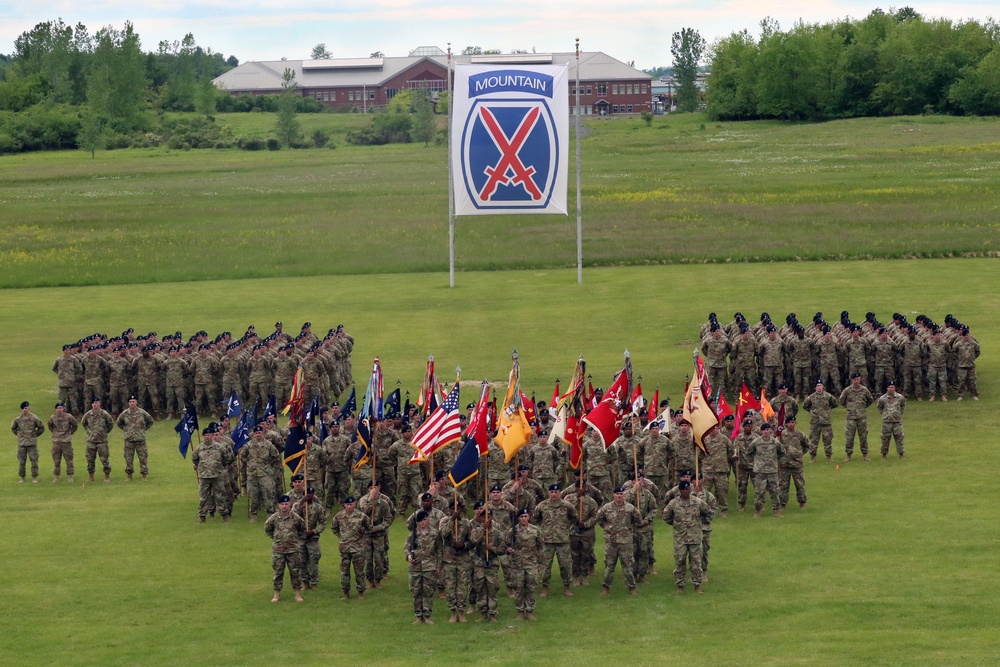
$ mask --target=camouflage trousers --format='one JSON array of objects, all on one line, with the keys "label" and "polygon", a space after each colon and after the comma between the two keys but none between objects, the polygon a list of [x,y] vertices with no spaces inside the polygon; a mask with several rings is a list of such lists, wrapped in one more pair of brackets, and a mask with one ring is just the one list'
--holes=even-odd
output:
[{"label": "camouflage trousers", "polygon": [[704,489],[713,493],[717,499],[719,512],[728,512],[729,475],[728,470],[725,472],[704,472]]},{"label": "camouflage trousers", "polygon": [[637,531],[634,535],[634,575],[637,579],[647,575],[651,564],[654,560],[654,534],[652,530],[646,531]]},{"label": "camouflage trousers", "polygon": [[195,384],[195,406],[199,412],[208,410],[207,414],[213,414],[218,409],[218,395],[214,384]]},{"label": "camouflage trousers", "polygon": [[[715,367],[717,366],[709,366],[707,370],[709,378],[709,384],[714,388],[719,388],[728,389],[729,385],[727,375],[727,370],[725,366]],[[736,395],[738,395],[738,387],[737,389]]]},{"label": "camouflage trousers", "polygon": [[630,539],[628,542],[618,543],[605,543],[605,571],[603,582],[604,588],[610,588],[613,582],[614,573],[616,564],[620,562],[627,588],[632,589],[636,587],[634,572],[634,545]]},{"label": "camouflage trousers", "polygon": [[414,613],[417,618],[428,618],[432,615],[434,597],[436,584],[436,577],[433,571],[410,571],[408,579],[409,581],[409,589],[413,595],[413,603]]},{"label": "camouflage trousers", "polygon": [[285,569],[287,568],[293,589],[298,590],[302,589],[301,571],[301,558],[299,552],[285,553],[272,552],[273,582],[273,590],[277,592],[281,591],[283,587]]},{"label": "camouflage trousers", "polygon": [[475,565],[472,576],[472,582],[471,599],[479,613],[491,616],[496,616],[497,612],[499,585],[499,574],[496,560],[492,560],[492,566],[486,567],[480,559],[480,563]]},{"label": "camouflage trousers", "polygon": [[[419,499],[424,490],[423,479],[422,475],[419,469],[411,470],[409,469],[404,472],[401,471],[397,472],[397,490],[396,509],[402,515],[406,515],[406,509],[410,506],[417,508],[419,504]],[[406,468],[412,468],[410,465]]]},{"label": "camouflage trousers", "polygon": [[171,414],[180,414],[185,409],[186,403],[186,393],[183,385],[177,386],[168,385],[166,388],[166,398],[165,407],[167,412]]},{"label": "camouflage trousers", "polygon": [[77,392],[73,386],[59,386],[58,391],[59,401],[63,402],[68,413],[75,414],[81,414],[86,410],[77,399]]},{"label": "camouflage trousers", "polygon": [[730,382],[733,389],[734,395],[738,395],[738,391],[744,382],[752,392],[756,394],[758,389],[756,385],[757,381],[757,376],[756,369],[751,366],[744,366],[736,365],[731,369],[730,378]]},{"label": "camouflage trousers", "polygon": [[885,422],[882,424],[881,439],[881,454],[886,455],[889,450],[890,440],[894,438],[897,454],[904,455],[904,434],[902,428],[901,422]]},{"label": "camouflage trousers", "polygon": [[777,395],[777,388],[783,381],[783,366],[763,366],[761,369],[761,387],[766,389],[768,397]]},{"label": "camouflage trousers", "polygon": [[454,611],[465,611],[469,603],[472,580],[472,564],[468,557],[464,557],[452,562],[443,563],[440,575],[440,581],[443,585],[449,610]]},{"label": "camouflage trousers", "polygon": [[322,556],[319,539],[308,539],[304,540],[300,548],[300,569],[302,582],[307,586],[311,586],[315,587],[319,582],[319,562]]},{"label": "camouflage trousers", "polygon": [[328,471],[325,480],[325,488],[326,490],[324,502],[328,510],[348,496],[350,492],[350,473],[346,470],[340,471]]},{"label": "camouflage trousers", "polygon": [[134,471],[134,457],[138,455],[140,473],[144,475],[148,474],[148,448],[146,442],[137,442],[125,440],[124,447],[125,470],[126,474],[132,474]]},{"label": "camouflage trousers", "polygon": [[269,476],[256,477],[252,476],[247,479],[248,502],[251,514],[256,515],[263,508],[266,513],[273,513],[277,496],[274,490],[273,482],[273,478]]},{"label": "camouflage trousers", "polygon": [[795,486],[797,502],[801,503],[805,503],[807,499],[806,494],[804,477],[802,468],[797,468],[779,467],[779,501],[782,508],[786,507],[788,502],[791,483],[794,482]]},{"label": "camouflage trousers", "polygon": [[947,396],[948,390],[947,367],[929,367],[927,373],[927,377],[928,393],[930,397],[935,397],[936,395]]},{"label": "camouflage trousers", "polygon": [[810,452],[811,457],[815,458],[817,454],[821,437],[822,438],[825,454],[828,458],[832,456],[833,451],[832,447],[833,431],[830,424],[815,424],[811,423],[809,436]]},{"label": "camouflage trousers", "polygon": [[37,478],[38,474],[38,465],[39,457],[37,445],[26,446],[20,445],[17,448],[18,472],[19,477],[23,479],[26,475],[26,464],[30,459],[31,474],[32,478]]},{"label": "camouflage trousers", "polygon": [[539,570],[542,587],[548,587],[551,579],[553,557],[557,560],[564,587],[570,587],[572,576],[572,563],[571,550],[569,542],[555,543],[544,542],[542,556],[539,566]]},{"label": "camouflage trousers", "polygon": [[966,389],[970,395],[974,397],[978,397],[977,379],[975,367],[959,367],[957,370],[957,394],[960,399],[963,395]]},{"label": "camouflage trousers", "polygon": [[647,474],[646,477],[656,488],[650,489],[654,496],[658,506],[664,506],[665,495],[671,486],[669,474],[657,475],[659,474]]},{"label": "camouflage trousers", "polygon": [[866,418],[857,419],[847,418],[845,425],[845,452],[849,455],[853,454],[854,446],[854,437],[856,432],[858,437],[861,453],[867,457],[868,451],[868,430]]},{"label": "camouflage trousers", "polygon": [[365,563],[368,557],[364,549],[352,551],[340,550],[340,570],[341,576],[340,585],[341,589],[344,593],[348,593],[350,589],[351,577],[351,571],[352,565],[354,570],[356,589],[359,593],[363,593],[366,589],[364,573]]},{"label": "camouflage trousers", "polygon": [[795,394],[800,395],[807,395],[810,388],[810,384],[812,383],[811,370],[810,366],[795,366],[793,369],[793,381]]},{"label": "camouflage trousers", "polygon": [[129,389],[127,385],[121,384],[117,384],[110,387],[108,396],[106,400],[107,407],[113,415],[118,415],[126,408],[129,394]]},{"label": "camouflage trousers", "polygon": [[747,504],[748,485],[751,480],[753,470],[739,466],[738,465],[736,469],[737,491],[737,497],[738,505],[741,509]]},{"label": "camouflage trousers", "polygon": [[261,406],[266,406],[268,403],[269,394],[268,393],[268,387],[267,382],[251,381],[247,398],[247,404],[252,405],[255,399],[259,404]]},{"label": "camouflage trousers", "polygon": [[367,540],[367,550],[365,566],[365,575],[368,580],[380,581],[385,577],[388,570],[387,537],[386,532],[370,535]]},{"label": "camouflage trousers", "polygon": [[893,368],[890,366],[876,366],[874,376],[875,393],[880,394],[884,392],[886,387],[886,383],[889,379],[893,379]]},{"label": "camouflage trousers", "polygon": [[772,511],[777,512],[781,506],[778,490],[778,473],[754,473],[754,506],[755,512],[761,511],[764,505],[766,495],[770,495]]},{"label": "camouflage trousers", "polygon": [[573,577],[585,577],[591,574],[597,561],[595,553],[595,545],[596,537],[593,532],[582,534],[571,533],[570,540],[570,547],[572,559]]},{"label": "camouflage trousers", "polygon": [[204,517],[211,511],[218,511],[224,516],[229,514],[228,496],[228,476],[221,476],[213,478],[199,478],[199,493],[200,497],[199,516]]},{"label": "camouflage trousers", "polygon": [[922,366],[904,365],[902,369],[903,391],[906,396],[916,396],[921,399],[923,393],[923,371]]},{"label": "camouflage trousers", "polygon": [[827,387],[832,387],[835,395],[839,395],[842,389],[839,367],[835,364],[820,364],[819,375],[819,380],[823,381]]},{"label": "camouflage trousers", "polygon": [[103,465],[103,471],[108,475],[111,471],[111,467],[109,461],[109,448],[107,442],[99,443],[92,443],[88,442],[85,451],[85,455],[88,473],[93,474],[96,468],[96,460],[99,456]]},{"label": "camouflage trousers", "polygon": [[103,388],[100,383],[94,384],[88,382],[84,384],[84,399],[83,401],[84,405],[88,406],[92,404],[93,398],[104,398],[103,393]]},{"label": "camouflage trousers", "polygon": [[588,481],[603,494],[605,501],[613,496],[613,488],[611,483],[611,479],[609,475],[595,475],[591,474]]},{"label": "camouflage trousers", "polygon": [[679,588],[684,588],[688,569],[690,569],[692,585],[700,587],[703,576],[703,543],[687,544],[674,540],[674,554],[675,566],[674,573],[675,585]]},{"label": "camouflage trousers", "polygon": [[525,612],[530,613],[535,610],[536,599],[535,598],[537,586],[537,567],[515,567],[511,569],[511,580],[515,594],[515,607],[518,612]]},{"label": "camouflage trousers", "polygon": [[380,467],[376,468],[376,478],[379,482],[381,486],[381,492],[390,498],[396,498],[396,483],[395,470],[391,467]]},{"label": "camouflage trousers", "polygon": [[145,409],[146,405],[151,406],[153,412],[159,412],[160,406],[158,390],[157,386],[152,384],[140,383],[138,387],[138,392],[137,397],[139,406]]},{"label": "camouflage trousers", "polygon": [[66,472],[68,476],[74,476],[74,452],[72,443],[53,443],[51,453],[54,466],[54,476],[59,477],[62,460],[65,460],[66,468]]}]

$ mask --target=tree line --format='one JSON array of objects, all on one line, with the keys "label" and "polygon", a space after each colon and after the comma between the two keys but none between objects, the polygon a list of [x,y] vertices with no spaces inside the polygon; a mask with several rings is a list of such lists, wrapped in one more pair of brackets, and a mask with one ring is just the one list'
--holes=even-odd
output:
[{"label": "tree line", "polygon": [[714,120],[744,120],[755,119],[814,120],[857,117],[926,114],[975,115],[1000,115],[1000,25],[991,19],[983,23],[971,20],[956,23],[948,19],[926,19],[909,7],[886,12],[878,8],[861,20],[845,19],[823,24],[796,23],[793,28],[784,32],[772,18],[762,20],[759,40],[743,30],[716,41],[709,49],[710,72],[707,82],[707,112]]}]

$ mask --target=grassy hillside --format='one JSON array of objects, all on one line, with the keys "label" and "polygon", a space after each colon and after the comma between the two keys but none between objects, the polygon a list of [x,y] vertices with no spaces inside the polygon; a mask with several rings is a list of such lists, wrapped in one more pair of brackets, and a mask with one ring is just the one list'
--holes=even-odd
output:
[{"label": "grassy hillside", "polygon": [[[448,263],[446,149],[442,146],[402,145],[357,148],[342,143],[344,132],[367,120],[357,115],[301,115],[306,130],[322,127],[333,135],[338,148],[271,152],[137,150],[102,152],[94,159],[84,152],[13,155],[0,158],[0,287],[141,283],[266,277],[443,271]],[[999,237],[996,193],[1000,187],[998,120],[925,117],[841,121],[816,126],[771,123],[706,124],[702,115],[656,117],[651,128],[638,119],[588,119],[583,144],[584,257],[587,266],[840,258],[996,255]],[[461,270],[572,267],[576,259],[574,179],[571,175],[570,216],[495,216],[457,219],[456,228],[457,268]],[[218,118],[240,134],[267,134],[274,120],[266,114],[232,114]]]}]

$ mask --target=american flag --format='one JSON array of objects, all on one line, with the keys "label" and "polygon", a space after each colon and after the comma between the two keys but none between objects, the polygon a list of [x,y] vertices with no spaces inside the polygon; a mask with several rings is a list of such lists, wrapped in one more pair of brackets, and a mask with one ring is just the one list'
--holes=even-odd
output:
[{"label": "american flag", "polygon": [[428,418],[418,429],[414,436],[411,444],[415,449],[414,460],[421,460],[430,456],[440,448],[460,438],[461,434],[461,427],[459,415],[459,386],[457,382],[442,404],[435,409]]}]

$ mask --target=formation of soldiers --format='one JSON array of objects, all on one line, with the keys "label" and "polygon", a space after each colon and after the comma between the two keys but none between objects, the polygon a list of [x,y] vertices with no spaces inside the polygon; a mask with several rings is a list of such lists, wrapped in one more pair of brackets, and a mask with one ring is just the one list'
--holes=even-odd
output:
[{"label": "formation of soldiers", "polygon": [[272,333],[260,338],[252,324],[237,340],[227,330],[211,339],[203,329],[184,341],[180,331],[160,338],[156,332],[138,336],[131,327],[113,338],[99,332],[63,346],[62,355],[55,360],[51,369],[57,375],[59,398],[70,414],[82,416],[94,397],[104,398],[107,409],[116,416],[125,409],[128,396],[137,396],[139,406],[157,418],[177,416],[190,403],[201,412],[216,413],[220,401],[226,400],[235,391],[249,406],[257,401],[266,406],[269,396],[274,395],[279,405],[287,403],[297,369],[302,366],[307,400],[316,395],[325,405],[352,383],[351,361],[354,339],[340,324],[320,339],[312,331],[311,322],[305,322],[296,337],[286,333],[280,320]]},{"label": "formation of soldiers", "polygon": [[815,378],[823,380],[828,388],[838,395],[854,373],[860,374],[862,384],[877,395],[885,392],[889,378],[899,382],[902,393],[910,397],[948,400],[949,391],[955,392],[959,401],[967,394],[977,401],[976,360],[980,353],[979,343],[970,333],[969,328],[949,313],[941,326],[922,313],[911,324],[901,313],[894,313],[890,322],[882,325],[873,312],[868,312],[861,324],[853,323],[847,310],[841,312],[839,321],[830,326],[819,311],[807,325],[801,324],[791,312],[781,327],[775,325],[767,312],[761,314],[760,321],[751,325],[739,311],[728,324],[722,325],[713,312],[701,327],[700,338],[709,380],[713,388],[723,388],[728,396],[735,396],[744,382],[755,395],[764,389],[769,397],[775,395],[778,385],[785,384],[800,401],[810,391]]}]

